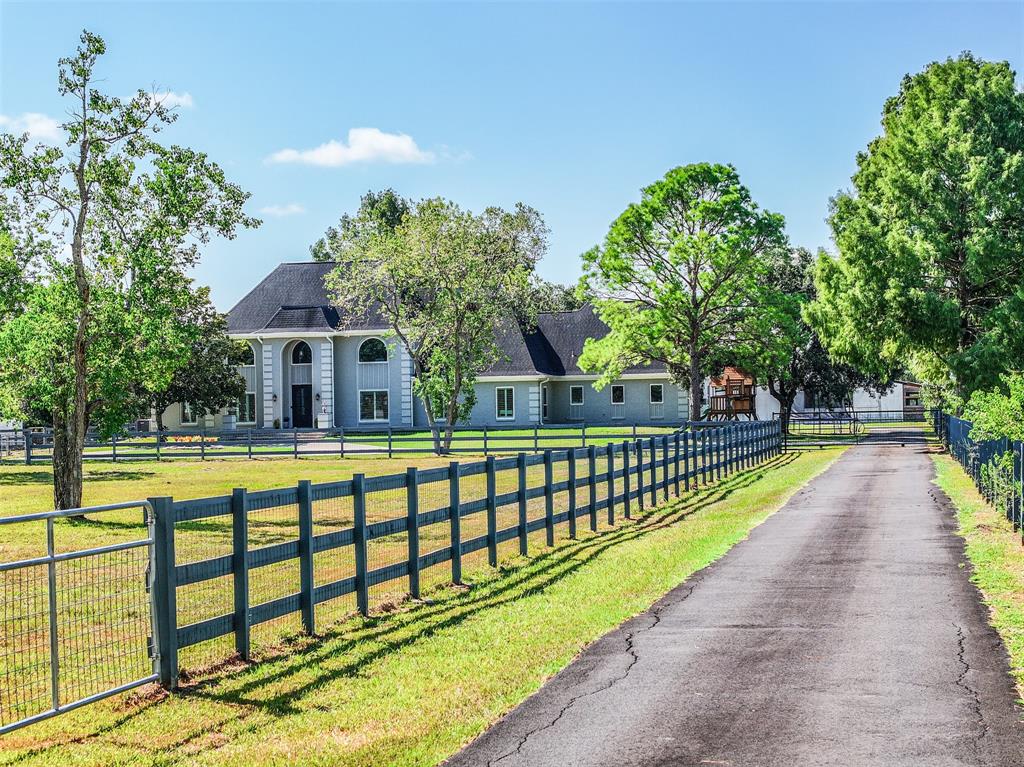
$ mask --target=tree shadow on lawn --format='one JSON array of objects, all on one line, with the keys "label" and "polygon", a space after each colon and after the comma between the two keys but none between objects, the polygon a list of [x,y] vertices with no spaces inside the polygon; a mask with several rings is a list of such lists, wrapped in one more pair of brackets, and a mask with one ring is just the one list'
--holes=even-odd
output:
[{"label": "tree shadow on lawn", "polygon": [[[561,544],[531,558],[499,565],[500,577],[466,588],[441,585],[440,589],[461,588],[457,596],[435,603],[427,600],[410,608],[367,618],[354,617],[337,623],[312,638],[298,636],[284,642],[285,653],[262,662],[242,664],[236,657],[219,664],[223,671],[196,682],[189,682],[187,672],[183,670],[184,682],[174,695],[181,700],[198,699],[230,704],[233,713],[186,734],[177,742],[151,746],[135,745],[165,757],[169,750],[185,747],[227,726],[232,721],[244,720],[255,709],[280,718],[307,713],[296,701],[324,686],[343,678],[365,675],[374,662],[456,626],[481,613],[542,592],[620,544],[645,537],[673,525],[755,483],[773,469],[782,468],[799,457],[791,452],[669,502],[671,506],[639,511],[632,502],[632,519],[628,524]],[[125,725],[168,696],[159,694],[150,696],[108,725],[21,753],[12,763],[22,761],[57,747],[96,739]],[[264,699],[249,694],[276,686],[294,676],[370,643],[378,643],[377,647],[336,668],[321,673],[307,683]],[[288,648],[288,642],[307,642],[306,646]],[[236,686],[228,690],[215,689],[224,684]]]}]

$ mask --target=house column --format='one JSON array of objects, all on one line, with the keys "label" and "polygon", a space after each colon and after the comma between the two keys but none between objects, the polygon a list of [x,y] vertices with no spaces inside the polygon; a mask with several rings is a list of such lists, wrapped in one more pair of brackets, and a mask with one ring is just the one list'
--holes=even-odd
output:
[{"label": "house column", "polygon": [[330,336],[320,343],[320,392],[321,398],[320,407],[316,415],[316,424],[318,428],[325,429],[333,427],[334,421],[334,370],[333,343]]},{"label": "house column", "polygon": [[541,385],[539,382],[529,386],[528,392],[529,418],[531,423],[538,424],[541,422]]},{"label": "house column", "polygon": [[399,344],[400,356],[400,376],[401,394],[400,401],[402,426],[413,427],[413,399],[412,384],[413,362],[404,344]]},{"label": "house column", "polygon": [[274,378],[273,374],[274,344],[267,342],[261,342],[262,352],[263,412],[263,428],[271,428],[275,419],[274,394]]}]

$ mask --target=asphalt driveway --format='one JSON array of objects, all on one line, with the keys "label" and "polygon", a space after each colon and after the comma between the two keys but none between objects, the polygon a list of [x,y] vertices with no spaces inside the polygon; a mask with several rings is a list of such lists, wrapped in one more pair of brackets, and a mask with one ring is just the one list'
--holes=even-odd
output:
[{"label": "asphalt driveway", "polygon": [[725,557],[694,576],[650,609],[595,643],[559,675],[449,762],[452,766],[553,767],[732,765],[737,767],[880,766],[1024,765],[1024,735],[1004,649],[971,582],[949,502],[931,483],[932,465],[923,445],[891,446],[868,443],[852,449]]}]

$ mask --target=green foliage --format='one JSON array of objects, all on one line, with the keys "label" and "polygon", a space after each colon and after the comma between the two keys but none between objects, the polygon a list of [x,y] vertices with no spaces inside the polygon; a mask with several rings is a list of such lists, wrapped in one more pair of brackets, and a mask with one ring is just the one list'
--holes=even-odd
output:
[{"label": "green foliage", "polygon": [[780,250],[770,255],[763,285],[761,310],[750,317],[751,326],[746,335],[761,340],[747,346],[740,361],[743,370],[764,384],[779,403],[783,428],[787,429],[795,397],[800,390],[813,391],[825,401],[846,402],[856,388],[864,388],[881,393],[889,389],[898,370],[891,368],[881,375],[862,372],[852,366],[833,360],[823,346],[817,334],[803,319],[803,310],[815,296],[813,273],[814,257],[807,249],[798,248],[791,250]]},{"label": "green foliage", "polygon": [[150,395],[166,389],[177,371],[188,362],[196,330],[179,322],[183,310],[195,304],[196,296],[187,272],[198,260],[199,247],[213,236],[232,237],[236,229],[260,224],[241,210],[249,195],[226,180],[221,169],[199,151],[156,143],[154,136],[177,116],[142,89],[126,101],[95,89],[93,71],[106,46],[100,37],[83,31],[77,55],[59,61],[59,93],[69,101],[64,146],[28,146],[28,136],[0,135],[3,227],[14,243],[0,258],[3,309],[0,322],[0,415],[17,418],[29,412],[49,414],[54,427],[55,503],[59,509],[79,504],[81,497],[81,449],[88,426],[110,435],[136,416]]},{"label": "green foliage", "polygon": [[589,340],[579,361],[582,368],[600,372],[599,386],[607,384],[630,367],[653,362],[664,362],[675,382],[689,382],[691,418],[700,418],[700,383],[706,375],[759,339],[746,335],[752,315],[763,305],[762,287],[769,254],[786,246],[783,217],[759,209],[733,167],[703,163],[675,168],[658,181],[642,190],[641,202],[633,204],[612,224],[603,245],[586,252],[579,293],[590,300],[610,331],[603,339]]},{"label": "green foliage", "polygon": [[361,199],[359,210],[354,216],[347,213],[342,215],[336,227],[329,227],[323,237],[311,246],[310,253],[315,261],[348,261],[352,252],[367,248],[377,237],[391,235],[414,206],[411,201],[398,195],[393,189],[388,188],[378,192],[368,191]]},{"label": "green foliage", "polygon": [[188,402],[197,416],[216,412],[225,407],[232,406],[246,394],[245,383],[237,369],[252,353],[252,347],[246,342],[235,341],[227,337],[227,325],[225,317],[217,312],[209,300],[208,289],[204,288],[197,292],[191,305],[185,308],[179,316],[179,325],[191,339],[187,362],[175,371],[168,386],[150,395],[148,404],[157,414],[158,428],[162,428],[162,412],[174,403]]},{"label": "green foliage", "polygon": [[971,437],[976,440],[984,440],[1006,438],[1013,440],[1024,440],[1024,374],[1017,373],[1003,376],[1001,389],[974,392],[967,403],[964,412],[964,418],[973,422]]},{"label": "green foliage", "polygon": [[442,443],[437,426],[433,426],[439,452],[448,450],[453,426],[467,417],[474,403],[473,383],[478,375],[501,356],[496,334],[518,317],[531,322],[531,279],[536,263],[546,250],[547,230],[539,212],[520,204],[511,212],[492,207],[477,216],[442,198],[419,201],[393,231],[380,230],[370,235],[362,246],[346,251],[346,260],[327,277],[342,317],[354,320],[372,313],[385,320],[413,363],[413,391],[424,403],[430,424],[443,417],[448,426]]},{"label": "green foliage", "polygon": [[833,355],[863,370],[883,375],[887,368],[909,362],[920,377],[964,400],[972,391],[993,387],[1003,372],[1024,367],[1024,197],[1024,98],[1007,63],[990,63],[965,55],[929,66],[921,73],[904,78],[898,94],[886,101],[882,118],[883,133],[858,155],[853,192],[840,194],[833,200],[830,221],[840,254],[837,260],[821,256],[817,268],[818,297],[806,314]]},{"label": "green foliage", "polygon": [[577,294],[575,287],[552,282],[543,279],[534,274],[530,285],[531,299],[529,307],[532,311],[554,312],[569,311],[575,310],[581,307],[583,303]]}]

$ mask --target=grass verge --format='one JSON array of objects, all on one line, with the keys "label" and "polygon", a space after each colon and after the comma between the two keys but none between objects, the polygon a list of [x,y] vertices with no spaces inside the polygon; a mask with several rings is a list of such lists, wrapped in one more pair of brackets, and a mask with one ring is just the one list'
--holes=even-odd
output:
[{"label": "grass verge", "polygon": [[990,621],[999,633],[1010,655],[1011,669],[1020,697],[1024,703],[1024,556],[1020,536],[1002,514],[986,503],[962,468],[948,454],[933,454],[936,471],[935,483],[950,499],[956,509],[959,525],[959,534],[965,539],[967,556],[973,567],[972,579],[981,592],[990,611]]},{"label": "grass verge", "polygon": [[316,641],[296,637],[252,666],[224,667],[163,700],[136,696],[103,703],[10,735],[0,743],[0,764],[86,765],[101,764],[152,765],[432,765],[447,757],[538,688],[589,643],[647,607],[694,572],[720,557],[840,454],[840,449],[783,456],[667,505],[633,522],[507,563],[500,569],[474,572],[469,589],[438,588],[427,601],[372,619],[356,618],[334,626]]}]

